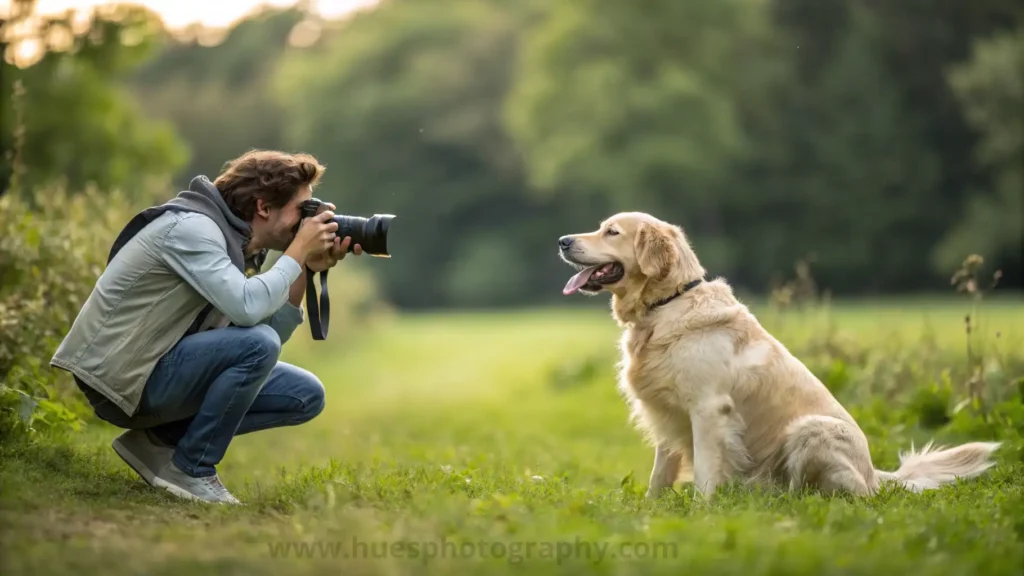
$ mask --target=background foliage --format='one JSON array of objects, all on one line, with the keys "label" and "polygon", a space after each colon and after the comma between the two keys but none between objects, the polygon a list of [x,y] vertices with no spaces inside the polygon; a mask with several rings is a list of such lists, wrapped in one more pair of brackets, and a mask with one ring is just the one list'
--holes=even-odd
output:
[{"label": "background foliage", "polygon": [[[805,259],[823,287],[838,295],[932,292],[944,289],[951,271],[971,252],[1004,271],[1002,288],[1021,287],[1022,127],[1021,6],[1012,0],[918,2],[914,0],[738,0],[649,3],[644,10],[603,0],[510,3],[491,0],[391,0],[341,21],[325,21],[303,6],[254,14],[225,31],[164,29],[155,15],[134,7],[96,15],[87,28],[57,17],[37,31],[49,49],[41,60],[23,69],[4,64],[1,88],[6,99],[15,80],[36,96],[26,101],[23,160],[29,184],[61,179],[75,189],[91,182],[103,189],[134,188],[141,178],[173,176],[168,195],[197,173],[214,174],[226,160],[252,147],[298,149],[316,153],[330,168],[320,194],[351,214],[397,213],[392,261],[370,263],[386,299],[403,308],[512,306],[555,300],[567,273],[552,249],[558,235],[589,229],[613,210],[647,210],[685,227],[712,274],[725,276],[746,293],[761,293]],[[13,132],[4,130],[0,146],[13,150]],[[10,100],[3,100],[5,126],[12,115]]]}]

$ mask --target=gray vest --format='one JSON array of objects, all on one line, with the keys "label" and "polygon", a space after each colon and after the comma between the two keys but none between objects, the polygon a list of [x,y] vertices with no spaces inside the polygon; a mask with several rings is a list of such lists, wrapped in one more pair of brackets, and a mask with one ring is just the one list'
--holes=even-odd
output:
[{"label": "gray vest", "polygon": [[250,226],[230,211],[219,192],[205,176],[192,179],[188,189],[166,203],[146,209],[135,216],[118,235],[108,256],[107,266],[49,364],[71,372],[87,394],[92,390],[101,394],[130,416],[137,410],[145,384],[158,360],[184,337],[197,332],[227,326],[227,319],[157,257],[161,247],[163,222],[175,217],[168,212],[198,212],[215,221],[224,236],[231,261],[244,273],[247,267],[259,271],[267,253],[262,252],[247,261],[243,253],[250,234]]}]

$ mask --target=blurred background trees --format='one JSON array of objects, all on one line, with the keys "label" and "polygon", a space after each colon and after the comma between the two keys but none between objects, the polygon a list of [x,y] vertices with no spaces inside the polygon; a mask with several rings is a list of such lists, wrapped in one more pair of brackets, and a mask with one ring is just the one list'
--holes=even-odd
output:
[{"label": "blurred background trees", "polygon": [[77,18],[72,15],[41,16],[34,14],[32,0],[13,0],[11,13],[3,27],[4,60],[0,65],[0,148],[4,161],[0,167],[0,183],[6,190],[18,168],[16,184],[27,190],[59,180],[73,190],[93,186],[107,190],[133,186],[141,180],[169,177],[182,167],[189,153],[186,144],[178,137],[173,124],[146,116],[124,83],[141,63],[158,51],[160,20],[145,10],[123,8],[108,11],[98,18]]},{"label": "blurred background trees", "polygon": [[[144,190],[143,179],[162,179],[161,195],[170,196],[198,172],[214,176],[224,161],[255,146],[315,153],[329,167],[319,195],[349,214],[394,213],[393,260],[363,263],[376,274],[385,298],[405,308],[510,306],[564,301],[559,291],[570,271],[555,257],[555,241],[562,233],[589,230],[614,210],[646,210],[686,228],[711,275],[724,275],[746,293],[763,293],[776,276],[791,276],[795,261],[808,258],[818,286],[843,296],[945,291],[955,267],[971,252],[1003,270],[1003,288],[1022,287],[1024,10],[1018,0],[657,0],[639,5],[605,0],[522,1],[476,0],[385,0],[341,21],[326,21],[303,5],[253,14],[228,30],[165,30],[156,15],[140,7],[49,19],[44,26],[5,26],[6,59],[0,70],[2,180],[6,186],[20,158],[19,191],[59,181],[71,189]],[[17,1],[20,18],[31,14],[33,2]]]}]

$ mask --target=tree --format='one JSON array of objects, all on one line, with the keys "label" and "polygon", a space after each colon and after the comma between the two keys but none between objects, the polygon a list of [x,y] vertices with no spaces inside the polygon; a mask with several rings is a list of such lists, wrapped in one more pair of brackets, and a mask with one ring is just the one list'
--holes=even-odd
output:
[{"label": "tree", "polygon": [[149,115],[172,122],[192,152],[190,160],[179,172],[182,185],[198,174],[207,174],[212,180],[226,161],[252,148],[278,149],[285,147],[287,116],[283,108],[273,97],[272,81],[280,59],[289,47],[289,39],[296,27],[305,22],[316,23],[314,17],[303,9],[291,8],[282,10],[267,9],[251,15],[224,32],[220,41],[212,43],[205,40],[212,32],[197,26],[192,31],[192,38],[166,35],[161,52],[135,71],[131,78],[131,89]]},{"label": "tree", "polygon": [[931,271],[924,255],[935,240],[926,233],[932,221],[949,219],[946,213],[926,210],[934,201],[940,173],[937,158],[925,144],[919,124],[905,114],[895,82],[886,70],[880,26],[870,12],[854,7],[844,15],[830,14],[841,23],[834,26],[827,47],[792,43],[790,80],[765,92],[780,120],[750,134],[758,149],[764,151],[743,167],[747,187],[760,193],[730,208],[730,223],[747,253],[747,273],[762,281],[775,272],[788,271],[794,261],[813,255],[815,277],[827,287],[837,292],[881,290],[910,284]]},{"label": "tree", "polygon": [[744,129],[744,103],[777,68],[770,51],[766,15],[759,2],[736,0],[709,2],[648,1],[642,6],[606,0],[567,0],[553,4],[549,16],[530,33],[507,107],[508,128],[525,156],[531,181],[541,192],[567,191],[583,203],[600,197],[616,208],[646,210],[687,226],[694,238],[704,238],[701,251],[717,270],[729,265],[730,242],[721,222],[721,208],[739,193],[729,171],[752,151]]},{"label": "tree", "polygon": [[288,135],[291,146],[309,151],[326,163],[327,171],[319,196],[336,204],[340,213],[367,216],[376,211],[397,214],[391,232],[395,261],[376,267],[389,299],[404,307],[446,305],[478,306],[520,302],[548,267],[535,265],[539,251],[556,245],[550,219],[565,211],[538,209],[543,203],[526,195],[521,166],[502,125],[500,114],[521,32],[533,8],[489,0],[388,2],[369,12],[356,15],[339,30],[325,33],[324,42],[310,50],[294,51],[280,65],[276,87],[291,120]]},{"label": "tree", "polygon": [[947,78],[949,70],[969,59],[973,42],[996,33],[1012,31],[1024,22],[1020,0],[858,0],[859,4],[871,11],[880,29],[884,62],[895,87],[899,92],[905,116],[921,126],[924,143],[939,159],[940,178],[931,207],[951,215],[949,220],[933,222],[923,233],[932,239],[933,245],[939,241],[970,201],[972,187],[984,184],[989,175],[972,161],[973,151],[978,144],[978,135],[972,128]]},{"label": "tree", "polygon": [[[950,69],[949,81],[970,125],[981,136],[974,157],[979,169],[990,174],[988,186],[974,188],[966,211],[960,221],[948,234],[933,254],[934,265],[941,271],[950,271],[969,254],[978,253],[987,260],[1005,264],[1005,272],[1016,276],[1023,262],[1024,242],[1024,27],[1012,33],[1002,33],[977,41],[970,61]],[[1022,279],[1007,277],[1017,283]]]},{"label": "tree", "polygon": [[[145,119],[130,96],[119,84],[128,72],[150,55],[159,20],[147,10],[118,6],[94,13],[83,31],[74,24],[72,14],[44,18],[34,14],[34,2],[19,1],[13,18],[1,30],[6,42],[5,60],[0,63],[0,116],[4,128],[0,141],[5,160],[0,179],[6,183],[13,173],[15,152],[20,166],[18,184],[23,190],[59,181],[76,190],[92,184],[104,189],[121,188],[134,191],[143,177],[165,177],[186,160],[187,152],[168,124]],[[13,65],[17,54],[24,54],[25,45],[36,46],[36,61],[30,65]],[[17,22],[35,22],[28,35],[14,36]],[[20,132],[16,151],[14,134]],[[16,85],[21,97],[15,98]]]}]

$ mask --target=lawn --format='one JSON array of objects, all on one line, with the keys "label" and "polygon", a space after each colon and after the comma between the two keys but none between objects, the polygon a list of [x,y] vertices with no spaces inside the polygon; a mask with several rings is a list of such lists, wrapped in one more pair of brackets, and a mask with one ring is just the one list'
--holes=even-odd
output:
[{"label": "lawn", "polygon": [[334,324],[328,342],[312,342],[304,331],[285,346],[284,358],[319,373],[329,391],[325,412],[307,425],[238,437],[220,468],[222,479],[246,506],[222,507],[183,502],[147,487],[108,448],[116,430],[93,422],[74,438],[4,446],[0,488],[3,574],[70,574],[80,569],[102,574],[490,574],[513,573],[546,574],[1023,574],[1024,566],[1024,384],[1024,305],[1019,299],[986,306],[970,354],[981,357],[979,404],[963,402],[969,373],[964,321],[969,301],[860,303],[780,316],[765,311],[761,320],[833,388],[867,432],[877,468],[893,469],[910,442],[1004,439],[998,466],[983,478],[917,496],[893,488],[864,500],[807,493],[751,493],[730,485],[712,504],[695,499],[685,483],[656,503],[643,499],[653,455],[630,426],[614,385],[617,329],[604,308],[399,316],[357,336]]}]

